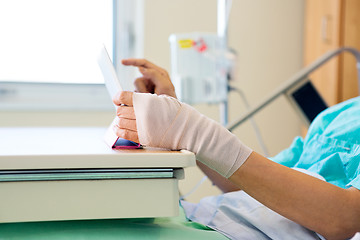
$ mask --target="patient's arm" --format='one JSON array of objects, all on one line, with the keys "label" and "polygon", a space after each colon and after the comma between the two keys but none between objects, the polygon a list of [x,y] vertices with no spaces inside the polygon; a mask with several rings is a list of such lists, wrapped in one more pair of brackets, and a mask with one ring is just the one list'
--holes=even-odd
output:
[{"label": "patient's arm", "polygon": [[321,234],[328,239],[344,239],[349,238],[360,230],[360,191],[354,188],[343,189],[331,184],[313,177],[273,162],[257,153],[253,152],[247,160],[229,179],[250,195],[271,209],[288,218],[308,228]]},{"label": "patient's arm", "polygon": [[[159,95],[164,94],[171,96],[176,98],[175,90],[167,71],[160,67],[150,62],[145,59],[125,59],[121,62],[127,66],[132,66],[137,67],[142,75],[142,77],[137,78],[134,82],[135,87],[138,92],[147,93],[155,93]],[[207,175],[214,185],[216,185],[221,191],[225,192],[229,192],[239,190],[239,188],[230,181],[202,163],[198,161],[197,162],[198,167]],[[119,128],[118,133],[123,132]],[[117,99],[121,96],[118,94]],[[136,135],[133,139],[137,139]]]},{"label": "patient's arm", "polygon": [[221,191],[225,193],[228,192],[237,191],[241,189],[233,183],[232,182],[215,171],[199,161],[197,161],[197,166],[201,169],[204,174],[208,176],[208,177],[214,185],[216,185]]}]

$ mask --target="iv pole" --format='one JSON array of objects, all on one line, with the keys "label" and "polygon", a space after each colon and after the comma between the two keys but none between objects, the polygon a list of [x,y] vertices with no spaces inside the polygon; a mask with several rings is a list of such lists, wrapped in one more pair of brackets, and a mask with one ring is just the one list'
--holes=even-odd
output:
[{"label": "iv pole", "polygon": [[[228,49],[228,22],[232,1],[233,0],[218,0],[217,3],[217,34],[221,41],[221,45],[220,47],[222,51],[222,57],[225,57],[226,52]],[[228,96],[224,101],[220,103],[220,120],[223,126],[226,126],[228,123]],[[226,80],[226,85],[227,83],[227,78]]]}]

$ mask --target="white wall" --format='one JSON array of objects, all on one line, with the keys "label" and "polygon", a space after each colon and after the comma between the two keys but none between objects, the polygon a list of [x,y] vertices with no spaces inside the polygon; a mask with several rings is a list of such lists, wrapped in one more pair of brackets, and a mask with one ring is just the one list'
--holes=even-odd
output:
[{"label": "white wall", "polygon": [[[255,104],[290,76],[302,67],[303,16],[304,6],[304,0],[234,0],[230,18],[229,33],[229,45],[237,51],[239,56],[236,79],[233,85],[242,89],[246,94],[251,105]],[[170,55],[168,38],[171,33],[177,33],[197,31],[216,32],[216,0],[144,0],[146,5],[145,14],[145,57],[170,71]],[[107,126],[112,119],[113,112],[0,112],[0,127],[11,126]],[[293,137],[300,134],[299,121],[294,112],[284,99],[280,99],[258,115],[256,120],[272,156],[289,145]],[[261,152],[250,123],[245,123],[234,131],[239,138],[257,151]],[[195,168],[186,169],[186,180],[181,181],[180,185],[182,193],[187,192],[204,176]],[[245,109],[239,96],[235,93],[231,93],[229,97],[230,107],[230,121],[240,115]],[[202,196],[220,193],[207,181],[199,190],[188,199],[192,201],[198,201]],[[217,105],[197,105],[197,109],[206,115],[217,120],[219,119],[219,110]]]}]

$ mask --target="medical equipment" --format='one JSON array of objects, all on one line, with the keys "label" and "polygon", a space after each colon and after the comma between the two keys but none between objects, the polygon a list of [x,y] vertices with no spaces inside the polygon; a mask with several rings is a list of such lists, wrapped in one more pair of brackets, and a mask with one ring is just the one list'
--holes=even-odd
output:
[{"label": "medical equipment", "polygon": [[203,103],[216,103],[220,105],[220,122],[225,126],[228,122],[228,81],[232,77],[235,64],[235,55],[229,49],[227,45],[227,37],[229,16],[232,4],[232,0],[217,0],[217,33],[207,33],[197,32],[193,33],[173,34],[169,37],[171,53],[171,77],[174,84],[178,98],[182,101],[190,104]]},{"label": "medical equipment", "polygon": [[169,37],[171,52],[171,77],[176,90],[177,95],[180,100],[189,104],[206,103],[217,103],[225,101],[227,98],[227,64],[222,47],[222,39],[215,34],[209,33],[190,33],[186,34],[173,34]]},{"label": "medical equipment", "polygon": [[[116,72],[107,51],[103,45],[98,56],[98,63],[103,75],[105,82],[106,87],[111,98],[112,99],[118,92],[122,91],[122,88],[120,82],[117,77]],[[117,121],[117,116],[110,125],[105,135],[104,140],[110,147],[120,149],[129,149],[140,148],[141,146],[140,144],[124,139],[120,138],[116,135],[114,131],[114,127]]]}]

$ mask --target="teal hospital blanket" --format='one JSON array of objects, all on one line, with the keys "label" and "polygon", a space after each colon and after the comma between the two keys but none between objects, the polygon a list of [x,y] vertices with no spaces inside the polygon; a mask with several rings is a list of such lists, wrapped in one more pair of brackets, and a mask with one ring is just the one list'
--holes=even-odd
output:
[{"label": "teal hospital blanket", "polygon": [[187,220],[181,207],[179,217],[167,218],[133,219],[90,220],[65,221],[43,222],[15,223],[0,223],[0,240],[90,240],[113,240],[117,239],[134,240],[151,240],[155,239],[159,240],[166,239],[178,240],[191,239],[222,240],[227,238],[219,233],[203,225]]}]

